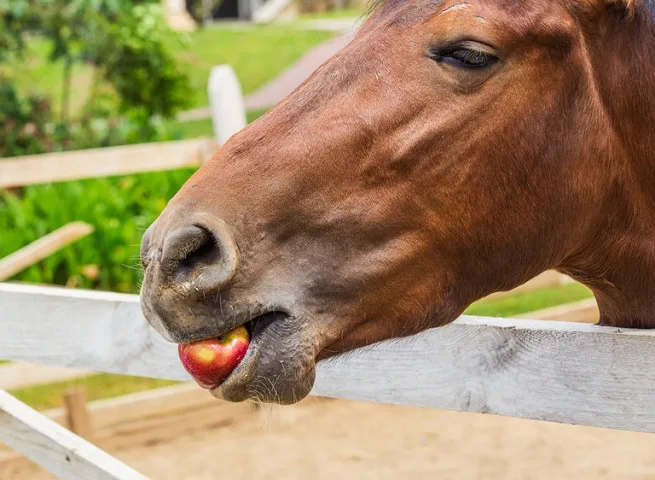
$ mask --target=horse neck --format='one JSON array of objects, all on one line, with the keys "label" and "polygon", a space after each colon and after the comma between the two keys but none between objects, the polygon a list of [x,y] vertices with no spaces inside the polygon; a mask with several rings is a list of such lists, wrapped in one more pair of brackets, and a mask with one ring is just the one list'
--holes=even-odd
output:
[{"label": "horse neck", "polygon": [[655,119],[655,9],[649,0],[644,0],[630,18],[620,11],[608,13],[602,21],[590,28],[587,37],[594,77],[600,100],[603,105],[629,168],[633,171],[643,194],[648,201],[655,202]]},{"label": "horse neck", "polygon": [[616,138],[615,151],[611,175],[617,175],[612,186],[605,192],[607,206],[587,247],[563,269],[593,289],[601,311],[601,324],[628,327],[642,327],[655,328],[655,57],[655,16],[647,0],[630,20],[618,11],[610,13],[599,23],[587,27],[586,38],[595,85],[599,99],[608,118],[612,137]]}]

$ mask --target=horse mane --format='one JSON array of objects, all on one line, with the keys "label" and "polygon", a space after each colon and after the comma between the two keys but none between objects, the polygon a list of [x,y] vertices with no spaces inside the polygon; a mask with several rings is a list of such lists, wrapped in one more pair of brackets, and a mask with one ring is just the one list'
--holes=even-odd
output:
[{"label": "horse mane", "polygon": [[[603,0],[609,4],[622,5],[630,12],[634,12],[643,6],[650,15],[655,16],[655,0]],[[398,7],[407,2],[407,0],[370,0],[364,11],[363,16],[367,16],[375,11],[380,10],[389,12],[394,10]],[[439,4],[443,2],[435,2]]]}]

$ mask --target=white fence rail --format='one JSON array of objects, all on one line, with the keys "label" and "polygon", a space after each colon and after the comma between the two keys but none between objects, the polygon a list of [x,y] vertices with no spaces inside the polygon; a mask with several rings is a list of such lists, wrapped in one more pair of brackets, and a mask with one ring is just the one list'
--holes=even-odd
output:
[{"label": "white fence rail", "polygon": [[122,146],[25,156],[0,159],[0,188],[16,187],[35,184],[93,178],[199,166],[215,152],[217,145],[212,139],[200,138],[200,139]]},{"label": "white fence rail", "polygon": [[20,451],[28,457],[62,479],[67,480],[146,480],[146,478],[126,465],[37,412],[0,389],[0,440],[16,450]]},{"label": "white fence rail", "polygon": [[[516,417],[655,433],[655,331],[626,330],[573,323],[464,317],[452,325],[429,331],[408,339],[384,342],[320,364],[314,393],[322,396],[472,412],[481,412]],[[166,342],[145,323],[136,296],[20,285],[4,284],[0,286],[0,323],[4,330],[0,342],[0,358],[116,373],[179,380],[190,380],[177,359],[175,346]]]}]

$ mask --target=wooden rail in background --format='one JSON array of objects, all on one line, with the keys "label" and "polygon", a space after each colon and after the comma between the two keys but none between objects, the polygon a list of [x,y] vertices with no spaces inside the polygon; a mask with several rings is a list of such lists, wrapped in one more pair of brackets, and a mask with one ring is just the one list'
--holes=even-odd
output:
[{"label": "wooden rail in background", "polygon": [[517,318],[522,318],[536,320],[546,320],[554,321],[577,322],[593,324],[599,322],[600,314],[595,298],[591,298],[577,302],[569,303],[517,316]]},{"label": "wooden rail in background", "polygon": [[513,290],[494,293],[485,298],[491,299],[498,298],[503,298],[514,295],[545,288],[553,288],[573,283],[575,283],[575,281],[569,277],[553,270],[549,270],[539,275]]},{"label": "wooden rail in background", "polygon": [[[255,405],[248,403],[233,404],[216,400],[194,384],[184,384],[83,404],[80,391],[75,390],[68,393],[69,401],[67,407],[49,410],[41,413],[54,422],[91,441],[97,446],[105,450],[118,450],[176,438],[186,433],[203,429],[231,425],[240,419],[253,414],[256,410]],[[0,452],[0,471],[18,466],[26,460],[21,454],[10,451]]]},{"label": "wooden rail in background", "polygon": [[11,448],[25,453],[25,455],[60,478],[67,480],[86,480],[90,479],[107,480],[146,480],[146,478],[126,465],[24,404],[0,389],[0,440]]},{"label": "wooden rail in background", "polygon": [[14,363],[6,365],[0,365],[0,389],[9,390],[13,390],[40,385],[87,377],[95,373],[87,370],[73,369],[55,366],[26,364],[22,363]]},{"label": "wooden rail in background", "polygon": [[[91,371],[43,365],[38,365],[17,363],[0,367],[0,388],[10,390],[80,378],[87,377],[96,373]],[[594,299],[587,299],[577,302],[569,303],[546,309],[519,315],[514,318],[586,323],[593,324],[598,323],[599,317],[598,307]]]},{"label": "wooden rail in background", "polygon": [[7,158],[0,159],[0,188],[18,187],[35,184],[60,182],[81,179],[111,176],[188,167],[199,167],[217,150],[217,143],[211,138],[198,138],[198,139],[103,148]]},{"label": "wooden rail in background", "polygon": [[0,258],[0,281],[5,280],[49,256],[68,245],[94,232],[94,227],[83,222],[73,222],[64,226],[26,246],[4,258]]},{"label": "wooden rail in background", "polygon": [[[464,317],[451,325],[428,331],[408,339],[383,342],[319,364],[314,394],[327,397],[400,404],[451,410],[489,413],[516,417],[637,431],[655,432],[655,350],[655,331],[629,330],[560,322]],[[6,284],[0,286],[0,321],[4,328],[0,340],[0,358],[125,374],[185,381],[191,380],[179,363],[175,346],[166,342],[148,326],[142,316],[137,296]]]}]

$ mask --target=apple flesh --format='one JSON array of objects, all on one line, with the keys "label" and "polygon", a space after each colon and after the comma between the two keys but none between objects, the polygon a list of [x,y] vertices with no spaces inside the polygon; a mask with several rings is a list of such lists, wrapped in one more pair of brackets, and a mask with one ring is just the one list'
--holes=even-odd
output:
[{"label": "apple flesh", "polygon": [[250,341],[247,329],[242,326],[229,332],[220,338],[204,340],[188,344],[182,344],[178,346],[178,354],[185,369],[201,387],[208,389],[215,389],[226,379],[245,357]]}]

